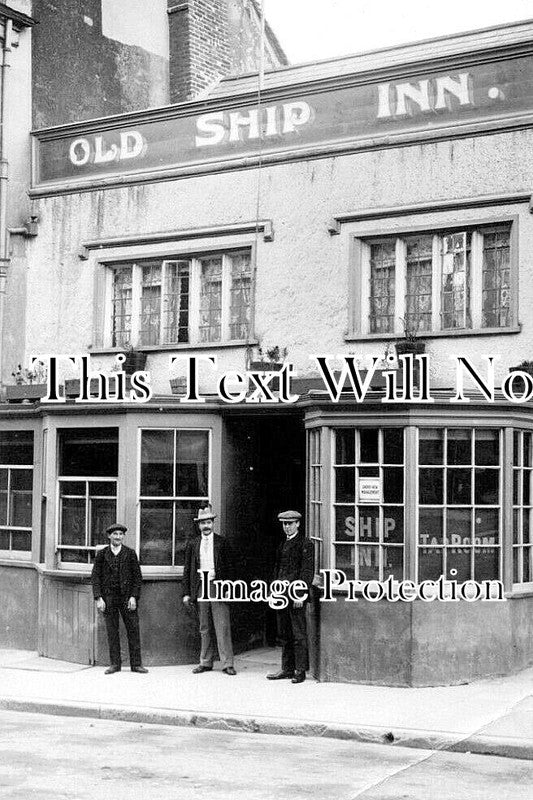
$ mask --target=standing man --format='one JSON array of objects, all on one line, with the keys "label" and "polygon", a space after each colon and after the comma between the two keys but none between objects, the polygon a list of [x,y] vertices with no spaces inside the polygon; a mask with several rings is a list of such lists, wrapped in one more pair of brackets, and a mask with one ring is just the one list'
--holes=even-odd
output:
[{"label": "standing man", "polygon": [[119,632],[119,613],[122,618],[126,629],[129,651],[131,672],[144,673],[149,672],[142,665],[138,613],[137,609],[141,588],[142,579],[140,566],[135,551],[123,544],[124,537],[127,530],[126,526],[116,523],[106,529],[110,545],[97,552],[91,576],[94,596],[98,610],[103,613],[106,625],[110,657],[110,665],[104,674],[112,674],[121,671],[121,656]]},{"label": "standing man", "polygon": [[[279,636],[282,644],[282,658],[281,671],[267,675],[268,680],[291,679],[293,684],[303,683],[309,665],[305,601],[289,601],[287,607],[278,611]],[[304,581],[310,593],[314,574],[314,552],[312,542],[305,537],[303,531],[300,531],[301,515],[298,511],[286,511],[278,514],[278,520],[282,523],[285,540],[278,550],[275,579],[292,582],[298,580]]]},{"label": "standing man", "polygon": [[237,675],[234,666],[229,603],[218,600],[204,600],[200,597],[201,581],[199,572],[207,572],[209,579],[232,580],[233,558],[229,540],[214,532],[214,521],[216,517],[209,506],[200,509],[196,518],[200,531],[200,535],[189,541],[186,546],[183,582],[183,602],[187,608],[198,602],[199,627],[201,639],[200,664],[192,670],[195,675],[212,670],[215,653],[215,636],[224,673],[231,676]]}]

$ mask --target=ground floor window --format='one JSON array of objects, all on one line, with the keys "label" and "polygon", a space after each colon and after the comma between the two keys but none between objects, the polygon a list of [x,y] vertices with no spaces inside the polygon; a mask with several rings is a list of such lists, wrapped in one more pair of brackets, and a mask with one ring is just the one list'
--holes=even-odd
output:
[{"label": "ground floor window", "polygon": [[33,459],[33,431],[2,431],[0,435],[0,555],[6,557],[27,556],[31,553],[32,541]]},{"label": "ground floor window", "polygon": [[499,579],[500,573],[501,488],[500,446],[500,430],[491,429],[446,428],[427,428],[419,431],[418,506],[418,580],[435,580],[441,575],[463,582],[467,580],[486,580]]},{"label": "ground floor window", "polygon": [[307,438],[308,476],[308,516],[307,527],[309,538],[314,542],[315,572],[318,573],[322,560],[323,535],[322,522],[323,499],[322,494],[323,468],[322,433],[320,429],[309,430]]},{"label": "ground floor window", "polygon": [[375,579],[384,580],[390,575],[399,580],[403,580],[404,566],[404,432],[399,428],[365,429],[339,429],[334,432],[333,490],[334,536],[334,566],[344,572],[348,578],[364,581]]},{"label": "ground floor window", "polygon": [[[498,580],[502,578],[504,508],[514,502],[514,583],[533,583],[533,536],[530,532],[533,507],[533,432],[516,432],[514,439],[514,500],[509,486],[504,490],[503,476],[504,452],[504,429],[479,426],[465,427],[429,427],[410,425],[403,427],[345,427],[321,428],[322,434],[330,443],[331,484],[318,490],[330,499],[330,563],[324,556],[320,565],[342,570],[348,579],[364,582],[372,580],[409,579],[413,581],[436,580],[441,576],[461,583],[470,580]],[[318,462],[316,448],[308,450],[308,484],[310,521],[315,512]]]},{"label": "ground floor window", "polygon": [[118,453],[118,428],[91,428],[85,429],[59,430],[58,434],[59,456],[58,496],[59,516],[58,550],[61,563],[72,563],[87,564],[93,561],[96,547],[107,544],[106,528],[116,520],[117,507]]},{"label": "ground floor window", "polygon": [[209,468],[210,434],[208,430],[168,429],[143,429],[141,433],[141,462],[139,495],[140,507],[140,560],[142,565],[173,566],[183,565],[186,540],[194,530],[194,519],[199,507],[210,501]]},{"label": "ground floor window", "polygon": [[513,584],[533,584],[533,527],[532,523],[533,501],[532,483],[533,471],[533,434],[528,431],[515,431],[514,435],[513,460]]}]

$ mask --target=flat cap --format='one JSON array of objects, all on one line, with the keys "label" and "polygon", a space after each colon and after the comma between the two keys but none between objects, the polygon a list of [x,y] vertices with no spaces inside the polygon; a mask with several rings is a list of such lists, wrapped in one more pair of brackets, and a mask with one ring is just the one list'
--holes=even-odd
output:
[{"label": "flat cap", "polygon": [[297,521],[301,520],[302,516],[298,511],[288,510],[278,514],[278,520],[283,523],[284,522],[288,522]]},{"label": "flat cap", "polygon": [[115,523],[111,525],[106,529],[106,534],[109,534],[108,535],[114,531],[128,532],[127,531],[127,527],[124,525],[120,523]]}]

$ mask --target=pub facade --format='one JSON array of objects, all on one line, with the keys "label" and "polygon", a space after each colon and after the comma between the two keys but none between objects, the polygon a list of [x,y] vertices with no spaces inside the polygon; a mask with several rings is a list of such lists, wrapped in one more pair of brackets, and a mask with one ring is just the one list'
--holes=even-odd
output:
[{"label": "pub facade", "polygon": [[[49,365],[50,354],[58,357],[57,381],[63,388],[55,401],[7,402],[0,407],[0,636],[8,646],[36,648],[45,656],[89,663],[106,663],[105,639],[95,613],[89,578],[95,548],[105,542],[105,527],[117,518],[128,526],[127,543],[139,553],[144,579],[141,620],[147,664],[193,663],[196,627],[180,603],[183,550],[198,506],[212,502],[220,531],[232,539],[243,578],[270,578],[279,534],[275,513],[285,507],[300,507],[315,547],[317,588],[309,613],[315,675],[320,679],[403,685],[450,684],[518,670],[532,663],[533,543],[532,534],[533,419],[527,362],[512,383],[518,403],[500,391],[511,369],[531,360],[533,283],[529,268],[533,247],[531,144],[533,139],[533,24],[521,23],[361,55],[267,72],[258,98],[258,76],[226,79],[204,100],[33,132],[33,197],[40,219],[38,235],[26,244],[25,352]],[[319,602],[322,569],[338,570],[354,581],[413,580],[502,581],[506,599],[496,602],[353,601],[339,584],[333,602]],[[234,617],[237,642],[244,649],[274,638],[271,616],[260,606],[237,604]],[[427,354],[431,397],[402,395],[404,352]],[[126,361],[148,376],[151,398],[135,392],[135,378],[125,380],[125,399],[91,397],[92,385],[116,387]],[[261,378],[272,391],[245,384],[244,373],[276,373],[284,363],[293,365],[292,398],[282,402],[280,377]],[[346,358],[362,377],[378,366],[361,399],[350,379]],[[388,373],[399,382],[396,403],[383,395]],[[333,395],[319,368],[322,356],[339,391]],[[457,356],[467,363],[462,394],[457,389]],[[22,309],[15,302],[5,313],[14,329]],[[188,370],[194,356],[198,372],[194,399]],[[90,376],[80,372],[80,355],[90,355]]]}]

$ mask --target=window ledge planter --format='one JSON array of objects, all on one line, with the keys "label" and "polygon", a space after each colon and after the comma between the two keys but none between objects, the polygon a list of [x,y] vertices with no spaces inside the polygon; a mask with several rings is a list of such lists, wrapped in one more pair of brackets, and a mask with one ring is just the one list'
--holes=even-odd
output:
[{"label": "window ledge planter", "polygon": [[425,353],[426,345],[426,341],[417,339],[413,340],[409,339],[404,339],[396,341],[395,345],[397,356],[409,354],[417,355]]},{"label": "window ledge planter", "polygon": [[[518,372],[526,373],[528,375],[533,379],[533,361],[525,361],[520,364],[513,367],[509,367],[509,373]],[[513,387],[515,391],[521,392],[525,392],[527,387],[524,379],[521,376],[514,379],[513,383]]]},{"label": "window ledge planter", "polygon": [[[271,361],[264,361],[251,361],[247,370],[252,373],[258,373],[262,375],[269,372],[279,372],[283,366],[283,362]],[[279,379],[277,376],[270,379],[267,387],[274,392],[279,392]],[[257,385],[251,378],[249,381],[249,391],[252,392],[257,389]]]},{"label": "window ledge planter", "polygon": [[6,386],[6,402],[35,402],[47,394],[47,386],[46,382],[41,384],[18,384]]},{"label": "window ledge planter", "polygon": [[146,364],[147,356],[146,352],[135,350],[130,350],[125,352],[125,360],[122,366],[123,371],[129,376],[138,371],[144,371]]},{"label": "window ledge planter", "polygon": [[187,377],[181,377],[171,378],[170,381],[170,386],[172,394],[177,395],[185,395],[187,388]]}]

